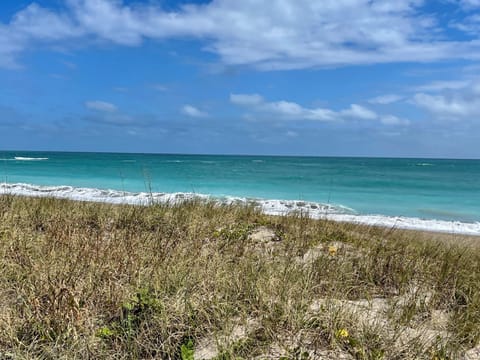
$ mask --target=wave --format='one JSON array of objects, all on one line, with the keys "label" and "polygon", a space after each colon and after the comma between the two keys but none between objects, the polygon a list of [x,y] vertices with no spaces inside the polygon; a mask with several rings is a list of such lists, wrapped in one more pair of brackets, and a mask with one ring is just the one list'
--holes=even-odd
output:
[{"label": "wave", "polygon": [[420,230],[473,235],[480,235],[480,222],[474,222],[470,223],[457,221],[434,220],[406,217],[398,217],[379,215],[366,215],[358,214],[352,209],[341,205],[327,204],[294,200],[273,200],[232,197],[215,197],[210,195],[180,192],[176,193],[163,193],[129,192],[91,188],[80,188],[69,186],[42,186],[19,183],[15,184],[3,183],[0,187],[0,194],[6,194],[39,197],[52,197],[75,200],[111,203],[118,204],[148,205],[158,203],[178,204],[187,201],[199,199],[204,200],[211,200],[225,205],[237,204],[254,205],[263,212],[270,215],[302,214],[317,219],[323,219],[367,225],[394,228]]},{"label": "wave", "polygon": [[416,163],[415,166],[434,166],[434,164],[428,163]]},{"label": "wave", "polygon": [[139,192],[137,193],[106,189],[87,188],[83,188],[68,186],[41,186],[21,183],[13,184],[5,183],[0,185],[0,194],[8,194],[25,196],[44,197],[53,197],[67,199],[86,201],[103,202],[117,204],[147,205],[154,203],[176,203],[180,201],[190,200],[201,196],[200,195],[183,193],[155,193]]},{"label": "wave", "polygon": [[456,234],[472,235],[479,236],[480,234],[480,222],[467,223],[458,221],[434,220],[406,217],[398,217],[378,215],[328,215],[324,218],[331,220],[373,226],[380,226],[389,228],[393,228],[415,230],[420,230]]},{"label": "wave", "polygon": [[47,160],[50,158],[42,157],[14,157],[14,160],[19,161],[38,161]]}]

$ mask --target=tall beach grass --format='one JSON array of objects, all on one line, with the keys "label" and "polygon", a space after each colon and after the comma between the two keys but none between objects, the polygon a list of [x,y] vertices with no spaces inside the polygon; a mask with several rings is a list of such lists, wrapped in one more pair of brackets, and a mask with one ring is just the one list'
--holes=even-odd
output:
[{"label": "tall beach grass", "polygon": [[219,205],[197,201],[176,205],[131,206],[69,201],[49,198],[28,198],[0,195],[0,358],[28,359],[320,359],[455,359],[472,357],[480,339],[480,239],[449,235],[440,235],[309,219],[300,214],[282,217],[265,216],[252,207]]}]

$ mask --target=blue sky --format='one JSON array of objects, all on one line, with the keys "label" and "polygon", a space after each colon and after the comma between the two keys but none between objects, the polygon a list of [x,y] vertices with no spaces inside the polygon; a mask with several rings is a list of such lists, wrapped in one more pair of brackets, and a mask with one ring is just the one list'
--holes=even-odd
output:
[{"label": "blue sky", "polygon": [[188,153],[269,154],[347,156],[398,156],[480,158],[480,0],[381,0],[271,0],[267,1],[251,0],[176,1],[172,0],[127,1],[115,0],[1,0],[0,5],[0,149]]}]

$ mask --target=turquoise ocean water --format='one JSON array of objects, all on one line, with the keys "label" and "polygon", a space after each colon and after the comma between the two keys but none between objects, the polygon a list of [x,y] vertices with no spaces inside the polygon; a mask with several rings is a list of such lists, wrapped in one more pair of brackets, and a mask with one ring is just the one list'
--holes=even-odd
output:
[{"label": "turquoise ocean water", "polygon": [[0,191],[13,193],[61,196],[89,200],[100,196],[122,202],[122,196],[138,197],[139,193],[160,194],[167,197],[174,193],[209,195],[223,199],[255,199],[278,213],[290,209],[305,209],[330,214],[361,217],[376,216],[377,222],[380,217],[397,217],[430,220],[424,228],[435,227],[433,221],[459,222],[476,226],[480,220],[480,160],[399,159],[381,158],[347,158],[183,155],[97,153],[34,152],[0,151]]}]

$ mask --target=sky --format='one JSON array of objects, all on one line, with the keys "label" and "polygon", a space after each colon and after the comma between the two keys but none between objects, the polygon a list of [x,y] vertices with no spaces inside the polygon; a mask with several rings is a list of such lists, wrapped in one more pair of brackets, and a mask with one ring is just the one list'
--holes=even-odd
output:
[{"label": "sky", "polygon": [[95,151],[119,152],[349,156],[480,158],[480,0],[212,0],[63,0],[1,0],[0,5],[0,150]]}]

